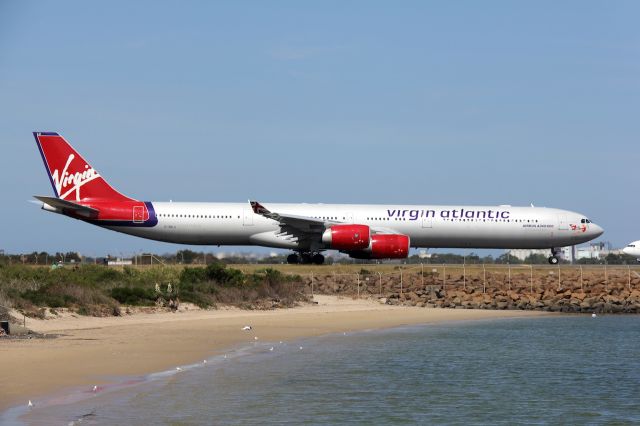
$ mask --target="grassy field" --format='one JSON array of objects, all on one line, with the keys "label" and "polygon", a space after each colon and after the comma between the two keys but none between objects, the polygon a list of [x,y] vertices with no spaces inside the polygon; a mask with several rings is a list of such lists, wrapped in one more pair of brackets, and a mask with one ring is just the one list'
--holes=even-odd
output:
[{"label": "grassy field", "polygon": [[[467,273],[471,275],[477,275],[484,272],[505,274],[512,273],[529,273],[533,272],[534,278],[560,273],[577,273],[581,271],[605,275],[610,273],[614,276],[631,272],[631,274],[640,274],[640,265],[570,265],[566,264],[558,265],[542,265],[470,264],[464,265],[446,264],[426,264],[363,264],[305,265],[275,264],[234,264],[228,266],[249,274],[268,269],[273,269],[287,275],[298,275],[305,276],[313,274],[317,276],[340,274],[351,274],[356,275],[362,271],[387,275],[396,275],[400,273],[421,274],[460,274]],[[185,266],[181,265],[169,265],[164,268],[180,271]],[[148,266],[140,266],[136,268],[151,268]]]}]

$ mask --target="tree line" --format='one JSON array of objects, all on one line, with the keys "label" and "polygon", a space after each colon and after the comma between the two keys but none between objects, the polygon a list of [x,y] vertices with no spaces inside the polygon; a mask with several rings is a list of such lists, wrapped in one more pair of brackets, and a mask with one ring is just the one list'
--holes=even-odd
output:
[{"label": "tree line", "polygon": [[[215,254],[184,249],[173,253],[158,254],[148,253],[142,253],[134,255],[132,261],[138,265],[144,265],[161,263],[172,264],[197,265],[207,265],[220,262],[227,264],[279,264],[286,263],[286,257],[288,253],[274,256],[257,257],[241,255],[218,257]],[[497,257],[491,255],[481,256],[473,252],[466,255],[451,253],[434,253],[429,257],[422,257],[416,254],[401,260],[392,261],[393,263],[422,264],[548,264],[547,256],[542,254],[533,254],[522,260],[512,255],[505,253]],[[93,257],[83,256],[76,252],[58,252],[52,253],[34,252],[26,254],[0,254],[0,264],[14,264],[47,265],[91,263],[104,264],[117,256]],[[574,264],[607,264],[616,265],[627,264],[631,265],[639,263],[637,259],[630,255],[610,253],[602,258],[584,258],[576,260]],[[385,263],[385,261],[369,260],[356,260],[341,256],[333,256],[329,254],[325,259],[325,264],[366,264]],[[571,262],[562,259],[560,262],[566,264]]]}]

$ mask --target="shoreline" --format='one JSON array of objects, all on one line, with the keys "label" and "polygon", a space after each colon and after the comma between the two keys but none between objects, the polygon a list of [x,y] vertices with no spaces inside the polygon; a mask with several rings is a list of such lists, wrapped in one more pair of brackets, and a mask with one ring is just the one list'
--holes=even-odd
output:
[{"label": "shoreline", "polygon": [[[223,353],[229,349],[257,341],[285,341],[334,333],[453,321],[546,316],[553,314],[531,311],[520,311],[433,309],[384,305],[376,301],[315,295],[315,304],[306,304],[293,308],[264,311],[249,311],[232,308],[213,310],[192,310],[175,313],[138,313],[121,317],[67,317],[45,320],[29,320],[28,326],[36,332],[59,335],[56,339],[0,340],[0,357],[3,361],[2,397],[0,401],[0,412],[67,388],[110,384],[113,377],[140,376],[198,362]],[[242,331],[244,325],[251,325],[252,331]]]}]

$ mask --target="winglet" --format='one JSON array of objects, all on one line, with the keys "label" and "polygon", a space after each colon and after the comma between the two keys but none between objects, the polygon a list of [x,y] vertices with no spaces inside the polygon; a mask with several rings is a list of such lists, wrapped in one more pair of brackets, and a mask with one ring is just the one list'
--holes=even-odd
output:
[{"label": "winglet", "polygon": [[258,202],[250,200],[249,202],[251,206],[254,213],[262,215],[268,215],[272,213]]}]

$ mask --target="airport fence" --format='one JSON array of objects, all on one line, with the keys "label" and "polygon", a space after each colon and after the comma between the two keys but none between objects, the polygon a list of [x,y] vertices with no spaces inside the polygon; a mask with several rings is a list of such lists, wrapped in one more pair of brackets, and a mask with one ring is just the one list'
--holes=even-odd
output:
[{"label": "airport fence", "polygon": [[485,293],[497,291],[514,291],[520,293],[536,293],[552,290],[558,292],[567,290],[584,292],[589,289],[607,292],[611,290],[640,290],[640,266],[630,265],[490,265],[483,264],[465,265],[446,265],[421,264],[402,266],[389,270],[388,266],[366,265],[357,272],[316,271],[296,273],[287,271],[287,274],[301,276],[302,291],[309,295],[320,293],[350,295],[356,297],[383,297],[390,294],[400,294],[417,290],[430,291],[438,290],[447,291],[461,291],[477,293]]}]

